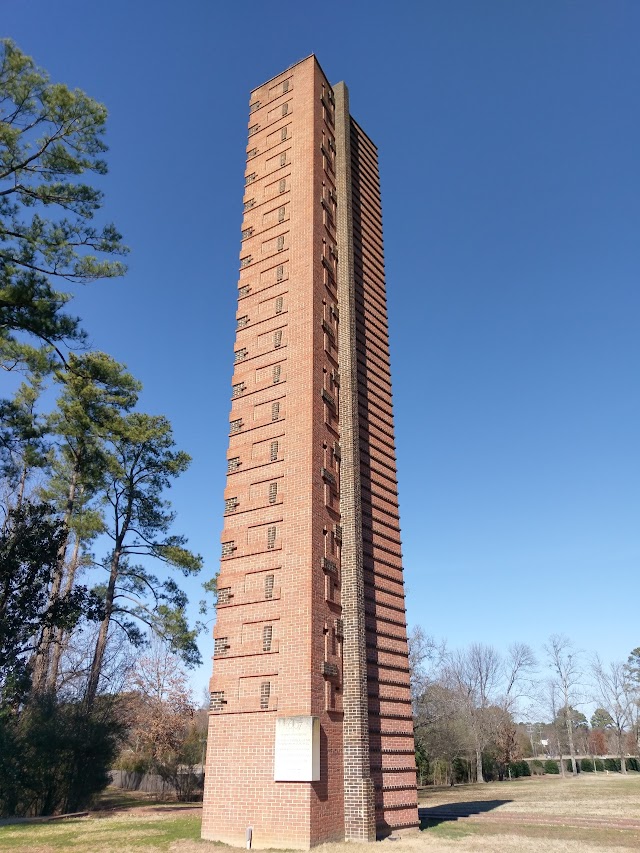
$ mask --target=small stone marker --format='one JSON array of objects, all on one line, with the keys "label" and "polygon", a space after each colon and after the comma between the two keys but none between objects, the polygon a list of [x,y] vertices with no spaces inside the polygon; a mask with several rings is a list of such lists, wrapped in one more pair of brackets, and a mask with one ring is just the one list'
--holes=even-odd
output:
[{"label": "small stone marker", "polygon": [[274,782],[296,781],[311,782],[320,780],[320,725],[319,718],[311,716],[293,716],[276,718],[274,776]]}]

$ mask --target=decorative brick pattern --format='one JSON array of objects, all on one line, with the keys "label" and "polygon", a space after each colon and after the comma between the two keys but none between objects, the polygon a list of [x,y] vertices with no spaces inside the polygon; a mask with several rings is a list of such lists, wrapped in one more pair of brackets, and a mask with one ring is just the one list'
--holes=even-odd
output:
[{"label": "decorative brick pattern", "polygon": [[328,483],[335,487],[336,485],[336,479],[333,473],[328,469],[323,467],[321,470],[321,475],[323,480]]},{"label": "decorative brick pattern", "polygon": [[270,599],[273,597],[274,581],[274,575],[270,574],[265,577],[265,586],[264,593],[265,599]]},{"label": "decorative brick pattern", "polygon": [[223,706],[226,704],[225,699],[225,695],[224,691],[212,691],[210,695],[210,711],[215,712],[219,712],[223,710]]},{"label": "decorative brick pattern", "polygon": [[[376,147],[353,119],[349,119],[349,129],[354,257],[358,259],[353,269],[355,336],[352,352],[356,353],[359,474],[362,518],[363,612],[372,599],[376,602],[376,614],[365,622],[370,763],[375,792],[376,825],[378,834],[417,825],[417,797],[415,767],[400,773],[397,769],[398,756],[414,748],[413,723],[408,678],[399,679],[399,673],[408,671],[408,653],[404,620],[404,594],[393,432],[393,420],[388,346],[382,345],[375,347],[375,358],[363,358],[370,348],[370,340],[388,340],[379,182]],[[389,635],[390,620],[395,620],[392,640]],[[341,301],[343,320],[345,306]]]},{"label": "decorative brick pattern", "polygon": [[337,566],[336,562],[326,557],[322,557],[322,567],[323,571],[333,573],[331,574],[337,575]]},{"label": "decorative brick pattern", "polygon": [[[337,235],[342,247],[342,261],[338,269],[338,299],[343,309],[343,318],[339,326],[340,371],[343,377],[340,441],[341,452],[341,522],[343,529],[343,541],[341,550],[343,645],[343,689],[344,809],[345,839],[357,841],[374,841],[376,837],[374,788],[370,770],[368,716],[367,669],[365,642],[362,535],[357,372],[355,342],[356,327],[355,308],[351,170],[351,154],[348,128],[350,123],[348,91],[343,83],[335,86],[336,108],[336,130],[338,142],[336,183],[338,196],[337,219]],[[325,320],[325,332],[330,328]]]},{"label": "decorative brick pattern", "polygon": [[214,657],[220,656],[227,653],[229,647],[228,640],[227,636],[222,638],[216,638],[214,641]]},{"label": "decorative brick pattern", "polygon": [[238,506],[239,502],[238,497],[232,497],[225,500],[225,513],[235,512]]},{"label": "decorative brick pattern", "polygon": [[235,542],[232,540],[228,541],[222,542],[222,558],[228,557],[232,556],[236,549]]}]

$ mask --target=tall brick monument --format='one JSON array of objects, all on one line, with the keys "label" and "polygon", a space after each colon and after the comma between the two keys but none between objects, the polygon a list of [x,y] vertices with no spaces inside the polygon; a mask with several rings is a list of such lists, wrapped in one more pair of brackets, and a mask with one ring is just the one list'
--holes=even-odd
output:
[{"label": "tall brick monument", "polygon": [[350,115],[347,87],[341,83],[332,88],[313,55],[251,92],[249,122],[225,504],[202,831],[203,837],[243,846],[250,827],[253,846],[305,848],[330,840],[368,840],[417,824],[417,800],[396,477],[377,148]]}]

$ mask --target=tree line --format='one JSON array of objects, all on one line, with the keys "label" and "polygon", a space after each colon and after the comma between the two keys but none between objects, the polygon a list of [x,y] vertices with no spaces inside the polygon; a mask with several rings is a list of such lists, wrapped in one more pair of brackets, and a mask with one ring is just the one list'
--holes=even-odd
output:
[{"label": "tree line", "polygon": [[[504,654],[483,643],[474,643],[463,649],[448,649],[446,642],[438,642],[417,626],[410,635],[409,651],[419,784],[453,784],[457,781],[481,782],[537,772],[572,773],[599,769],[598,756],[607,756],[613,763],[606,769],[640,770],[640,648],[633,649],[624,661],[603,662],[598,655],[590,657],[578,649],[566,635],[552,634],[537,657],[528,645],[514,642]],[[579,708],[595,708],[589,720]]]},{"label": "tree line", "polygon": [[165,496],[169,486],[191,463],[188,454],[176,447],[170,422],[163,415],[146,413],[141,407],[142,384],[113,355],[89,349],[87,332],[69,309],[75,287],[124,275],[127,250],[114,224],[100,224],[103,193],[92,183],[106,172],[106,109],[83,92],[55,82],[10,40],[0,42],[0,365],[7,380],[0,404],[0,755],[0,813],[46,813],[83,807],[104,782],[123,735],[123,717],[106,698],[121,691],[136,649],[142,649],[153,634],[188,667],[200,663],[196,625],[190,625],[186,612],[187,598],[177,578],[199,574],[203,562],[175,529],[175,515]]}]

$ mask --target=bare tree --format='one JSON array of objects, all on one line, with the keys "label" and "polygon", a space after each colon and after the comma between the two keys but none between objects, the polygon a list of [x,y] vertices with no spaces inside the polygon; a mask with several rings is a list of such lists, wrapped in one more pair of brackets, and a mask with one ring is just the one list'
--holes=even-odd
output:
[{"label": "bare tree", "polygon": [[531,688],[528,678],[535,666],[535,658],[530,648],[526,644],[518,643],[513,644],[504,658],[491,646],[475,643],[464,650],[456,652],[448,656],[445,668],[445,678],[460,696],[473,740],[476,765],[476,781],[485,782],[482,771],[482,753],[489,742],[499,734],[496,730],[497,721],[503,720],[505,714],[511,715],[519,700]]},{"label": "bare tree", "polygon": [[444,769],[446,776],[446,783],[454,783],[455,775],[454,764],[456,760],[471,753],[475,743],[471,737],[463,702],[459,693],[454,686],[448,685],[440,681],[434,681],[429,683],[420,697],[415,722],[416,740],[419,747],[425,751],[434,774]]},{"label": "bare tree", "polygon": [[605,711],[610,715],[612,722],[611,727],[615,735],[617,751],[620,761],[622,773],[626,773],[625,748],[625,738],[627,727],[631,725],[632,717],[632,686],[629,680],[627,670],[623,662],[613,662],[606,666],[596,654],[591,668],[597,690],[597,700]]},{"label": "bare tree", "polygon": [[571,640],[566,635],[552,634],[544,647],[549,665],[553,673],[552,684],[555,689],[559,695],[562,706],[559,711],[563,716],[566,729],[573,774],[577,774],[576,757],[573,734],[573,721],[571,717],[571,710],[579,701],[579,688],[583,675],[581,661],[581,653],[575,649]]},{"label": "bare tree", "polygon": [[437,680],[441,668],[446,656],[446,643],[438,641],[431,635],[426,634],[421,626],[415,626],[408,635],[409,663],[411,694],[415,712],[417,703],[430,684]]},{"label": "bare tree", "polygon": [[524,698],[531,699],[536,687],[533,677],[537,666],[537,660],[530,646],[520,642],[515,642],[509,646],[508,653],[502,664],[503,678],[504,685],[503,690],[503,703],[504,710],[513,710],[519,701]]},{"label": "bare tree", "polygon": [[465,650],[458,650],[450,655],[447,663],[445,677],[460,698],[462,706],[472,737],[476,763],[476,782],[485,782],[482,771],[482,753],[490,737],[486,717],[486,710],[491,705],[490,696],[498,684],[500,671],[500,662],[498,654],[493,647],[475,643]]}]

